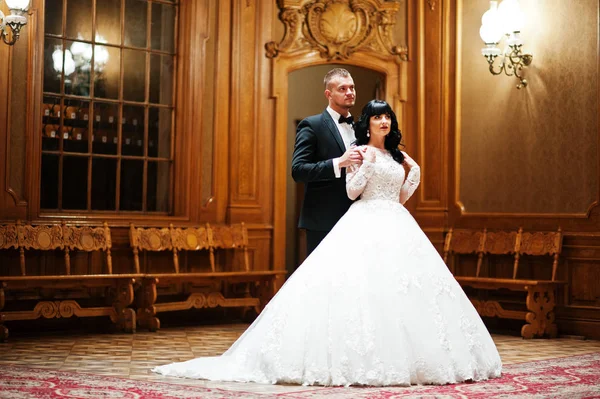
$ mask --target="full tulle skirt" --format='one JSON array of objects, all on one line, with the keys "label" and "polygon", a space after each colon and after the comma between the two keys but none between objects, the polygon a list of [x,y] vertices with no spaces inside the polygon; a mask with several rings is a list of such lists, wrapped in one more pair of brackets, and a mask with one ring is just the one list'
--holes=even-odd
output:
[{"label": "full tulle skirt", "polygon": [[383,200],[362,200],[356,202],[317,248],[288,280],[244,334],[222,356],[201,358],[157,367],[152,371],[166,375],[210,380],[270,383],[292,383],[310,385],[367,385],[371,386],[454,383],[468,380],[477,381],[500,376],[502,365],[497,349],[481,319],[427,237],[407,210],[399,203]]}]

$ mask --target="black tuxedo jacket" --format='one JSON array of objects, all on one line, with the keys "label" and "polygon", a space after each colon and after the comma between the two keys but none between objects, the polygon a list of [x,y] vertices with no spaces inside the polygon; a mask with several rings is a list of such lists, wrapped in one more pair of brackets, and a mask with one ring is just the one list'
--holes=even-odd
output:
[{"label": "black tuxedo jacket", "polygon": [[336,178],[333,166],[333,158],[341,157],[345,151],[344,143],[330,114],[325,110],[322,114],[311,116],[301,121],[297,128],[296,138],[292,161],[292,176],[295,181],[305,183],[305,193],[298,226],[305,229],[319,231],[330,231],[352,204],[346,193],[346,179],[345,168],[342,168],[341,178]]}]

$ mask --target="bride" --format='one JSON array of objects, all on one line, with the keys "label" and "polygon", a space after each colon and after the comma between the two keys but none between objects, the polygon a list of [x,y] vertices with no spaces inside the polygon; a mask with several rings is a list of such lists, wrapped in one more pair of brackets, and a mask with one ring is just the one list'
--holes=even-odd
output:
[{"label": "bride", "polygon": [[359,198],[314,251],[288,280],[244,334],[222,356],[201,358],[157,367],[152,370],[165,375],[211,380],[314,385],[365,385],[374,386],[451,383],[482,380],[500,376],[502,365],[496,346],[476,311],[422,230],[403,205],[416,189],[420,180],[419,166],[405,153],[397,149],[401,138],[395,114],[385,101],[373,100],[365,106],[355,129],[357,141],[363,156],[363,163],[347,172],[347,194],[352,199]]}]

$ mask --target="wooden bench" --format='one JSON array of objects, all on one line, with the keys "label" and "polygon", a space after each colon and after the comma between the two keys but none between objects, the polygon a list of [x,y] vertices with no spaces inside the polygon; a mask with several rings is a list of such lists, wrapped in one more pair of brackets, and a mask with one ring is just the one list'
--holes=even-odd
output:
[{"label": "wooden bench", "polygon": [[[31,320],[42,318],[64,318],[73,316],[82,317],[108,316],[120,328],[129,332],[135,331],[136,322],[134,310],[128,307],[134,300],[134,284],[139,275],[129,274],[112,275],[111,244],[110,231],[106,223],[101,227],[61,225],[31,225],[19,222],[0,226],[0,249],[16,248],[19,252],[20,273],[11,273],[0,275],[0,341],[6,340],[9,333],[4,321]],[[64,251],[64,274],[42,274],[34,275],[27,273],[26,262],[26,253],[31,250],[40,251]],[[74,251],[82,251],[90,254],[95,251],[104,251],[106,262],[106,274],[71,275],[71,256]],[[89,289],[105,289],[103,302],[108,301],[111,305],[83,307],[80,302],[89,300]],[[31,298],[36,302],[33,308],[24,309],[24,297]],[[18,305],[11,309],[5,309],[7,296]],[[31,291],[37,292],[33,297]]]},{"label": "wooden bench", "polygon": [[[156,313],[197,308],[232,307],[253,308],[258,314],[274,294],[274,280],[279,275],[284,275],[285,271],[259,271],[250,269],[247,250],[248,242],[248,234],[244,224],[189,227],[149,228],[136,227],[132,224],[130,228],[130,243],[133,250],[136,272],[141,270],[139,258],[141,252],[164,251],[172,251],[173,267],[172,272],[155,272],[144,267],[141,290],[138,294],[138,309],[137,318],[138,326],[154,331],[160,329],[160,321]],[[180,255],[184,252],[204,251],[208,253],[210,270],[202,271],[184,270],[180,263]],[[235,251],[242,257],[241,270],[221,270],[222,266],[218,266],[215,259],[220,253]],[[181,300],[159,299],[157,288],[159,284],[163,286],[182,284],[186,285],[179,291],[184,295]]]},{"label": "wooden bench", "polygon": [[[488,300],[477,298],[470,299],[481,316],[526,320],[526,324],[522,326],[521,333],[522,337],[529,338],[546,336],[557,337],[554,311],[555,305],[555,293],[565,282],[556,280],[556,273],[562,245],[562,233],[560,228],[555,232],[523,232],[522,228],[517,231],[496,231],[460,229],[450,229],[445,238],[444,251],[444,260],[461,285],[483,290],[496,290],[505,289],[513,291],[522,291],[527,293],[525,303],[526,311],[503,308],[500,300]],[[552,270],[550,279],[518,278],[522,256],[548,256],[552,258]],[[482,263],[484,259],[498,255],[512,256],[512,278],[504,278],[493,276],[481,276]],[[474,275],[468,276],[458,275],[456,264],[457,255],[473,255],[477,258]]]}]

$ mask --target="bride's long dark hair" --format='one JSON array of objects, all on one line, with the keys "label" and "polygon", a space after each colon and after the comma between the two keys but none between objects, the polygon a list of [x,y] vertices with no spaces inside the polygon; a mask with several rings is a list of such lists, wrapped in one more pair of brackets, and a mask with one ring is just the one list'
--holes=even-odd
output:
[{"label": "bride's long dark hair", "polygon": [[390,132],[386,136],[384,142],[384,146],[391,154],[394,160],[401,164],[404,162],[404,156],[398,147],[402,139],[402,135],[398,127],[398,124],[396,116],[391,107],[387,102],[380,100],[372,100],[365,105],[359,118],[354,127],[356,139],[355,144],[358,145],[366,145],[370,139],[367,135],[371,117],[378,115],[386,114],[390,116],[391,120]]}]

